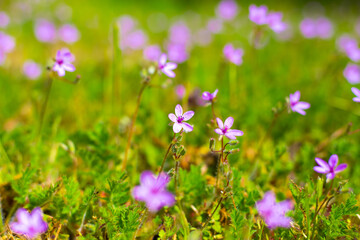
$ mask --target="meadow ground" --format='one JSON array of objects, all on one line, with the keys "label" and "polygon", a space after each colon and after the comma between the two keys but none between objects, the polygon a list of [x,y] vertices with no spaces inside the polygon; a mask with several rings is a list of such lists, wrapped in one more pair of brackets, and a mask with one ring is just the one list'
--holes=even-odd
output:
[{"label": "meadow ground", "polygon": [[3,239],[298,239],[359,239],[359,231],[360,155],[360,91],[356,88],[360,81],[360,49],[357,42],[360,38],[360,4],[355,2],[343,1],[322,3],[298,1],[285,2],[215,1],[84,1],[33,0],[24,1],[0,0],[0,232]]}]

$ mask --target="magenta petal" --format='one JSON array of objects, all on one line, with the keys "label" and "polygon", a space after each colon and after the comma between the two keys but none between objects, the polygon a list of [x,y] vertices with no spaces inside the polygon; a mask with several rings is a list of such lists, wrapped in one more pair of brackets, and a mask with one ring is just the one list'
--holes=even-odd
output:
[{"label": "magenta petal", "polygon": [[176,114],[170,113],[168,116],[171,121],[175,123],[176,121],[177,123],[177,117],[174,115]]},{"label": "magenta petal", "polygon": [[224,125],[227,129],[228,129],[232,127],[234,120],[232,117],[229,117],[225,120]]},{"label": "magenta petal", "polygon": [[226,132],[225,135],[226,137],[232,140],[235,140],[236,138],[237,137],[228,132]]},{"label": "magenta petal", "polygon": [[322,174],[325,174],[329,172],[330,171],[319,166],[316,166],[312,169],[315,171]]},{"label": "magenta petal", "polygon": [[192,118],[194,115],[195,114],[194,111],[188,111],[184,113],[183,116],[184,119],[182,120],[186,121]]},{"label": "magenta petal", "polygon": [[351,90],[357,97],[360,97],[360,90],[358,88],[352,87]]},{"label": "magenta petal", "polygon": [[217,123],[219,128],[221,129],[225,128],[224,127],[222,120],[220,118],[216,118]]},{"label": "magenta petal", "polygon": [[177,104],[175,108],[175,113],[176,117],[178,117],[182,116],[183,112],[183,110],[180,104]]},{"label": "magenta petal", "polygon": [[179,133],[180,132],[182,128],[182,124],[176,122],[175,124],[174,122],[173,129],[174,133]]},{"label": "magenta petal", "polygon": [[223,135],[223,133],[221,129],[218,128],[214,130],[217,134],[222,135]]},{"label": "magenta petal", "polygon": [[141,186],[142,185],[147,186],[151,186],[156,183],[156,178],[152,172],[150,171],[145,171],[141,174],[140,179]]},{"label": "magenta petal", "polygon": [[338,163],[338,156],[335,154],[334,154],[330,156],[329,161],[329,165],[331,169],[334,169]]},{"label": "magenta petal", "polygon": [[329,167],[328,163],[323,160],[319,158],[315,158],[316,163],[324,169],[328,171],[330,171],[330,167]]},{"label": "magenta petal", "polygon": [[343,163],[341,164],[335,169],[335,173],[338,173],[346,169],[347,168],[347,164]]},{"label": "magenta petal", "polygon": [[165,65],[165,69],[169,70],[173,70],[177,68],[177,64],[175,63],[169,62]]},{"label": "magenta petal", "polygon": [[234,129],[231,129],[226,132],[228,133],[235,136],[242,136],[244,134],[243,131]]},{"label": "magenta petal", "polygon": [[176,75],[173,71],[165,68],[161,71],[164,73],[164,74],[171,78],[174,78]]},{"label": "magenta petal", "polygon": [[327,179],[331,179],[330,180],[334,178],[335,177],[335,173],[329,173],[326,175]]},{"label": "magenta petal", "polygon": [[192,126],[189,124],[184,122],[182,123],[181,124],[181,125],[185,132],[189,132],[193,131],[193,126]]},{"label": "magenta petal", "polygon": [[161,54],[159,61],[159,65],[162,66],[164,66],[166,63],[167,58],[166,54],[162,53],[164,54]]},{"label": "magenta petal", "polygon": [[208,92],[204,92],[202,95],[203,100],[208,101],[212,100],[211,99],[211,94]]}]

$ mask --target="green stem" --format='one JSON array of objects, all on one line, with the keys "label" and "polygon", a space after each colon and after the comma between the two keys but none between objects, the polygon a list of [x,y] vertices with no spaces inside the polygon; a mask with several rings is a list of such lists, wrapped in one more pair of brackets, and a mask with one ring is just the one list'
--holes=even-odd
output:
[{"label": "green stem", "polygon": [[131,145],[131,142],[133,135],[135,123],[138,113],[141,101],[142,96],[144,91],[148,84],[148,82],[146,79],[142,84],[142,85],[138,94],[137,101],[137,103],[134,114],[133,114],[129,131],[126,148],[125,150],[124,157],[122,164],[122,170],[124,171],[126,168],[128,157],[129,150]]},{"label": "green stem", "polygon": [[162,171],[164,167],[164,165],[171,149],[175,142],[176,138],[175,137],[176,135],[175,132],[172,140],[171,143],[170,143],[168,148],[164,157],[160,168],[158,174],[160,177],[160,174]]},{"label": "green stem", "polygon": [[202,227],[202,229],[204,229],[210,221],[220,205],[224,198],[225,197],[221,197],[217,205],[212,213],[205,223]]},{"label": "green stem", "polygon": [[52,72],[49,73],[49,78],[48,78],[46,90],[45,95],[45,99],[40,113],[40,117],[38,133],[38,138],[40,138],[43,126],[45,116],[47,107],[49,100],[50,95],[53,83],[53,80],[51,76]]},{"label": "green stem", "polygon": [[219,185],[220,173],[221,164],[223,161],[224,143],[223,145],[223,135],[221,138],[221,150],[220,159],[218,161],[217,171],[216,182],[216,186],[218,189]]}]

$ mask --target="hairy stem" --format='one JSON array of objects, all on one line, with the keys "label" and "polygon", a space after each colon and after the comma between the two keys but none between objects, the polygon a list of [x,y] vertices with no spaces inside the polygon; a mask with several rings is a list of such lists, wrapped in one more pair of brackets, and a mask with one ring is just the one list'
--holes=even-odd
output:
[{"label": "hairy stem", "polygon": [[175,142],[176,138],[175,137],[176,135],[175,132],[172,140],[171,143],[170,143],[165,155],[162,162],[161,166],[159,170],[158,174],[159,176],[162,171],[164,167],[164,165],[169,154],[171,149]]},{"label": "hairy stem", "polygon": [[40,138],[43,126],[45,115],[47,107],[49,100],[50,95],[53,83],[53,80],[51,74],[53,73],[51,72],[50,71],[49,76],[47,83],[45,95],[45,99],[42,106],[40,114],[39,126],[38,133],[38,138]]},{"label": "hairy stem", "polygon": [[204,229],[210,221],[215,213],[222,202],[224,198],[223,196],[222,196],[219,201],[217,205],[212,213],[205,223],[202,227],[202,229]]}]

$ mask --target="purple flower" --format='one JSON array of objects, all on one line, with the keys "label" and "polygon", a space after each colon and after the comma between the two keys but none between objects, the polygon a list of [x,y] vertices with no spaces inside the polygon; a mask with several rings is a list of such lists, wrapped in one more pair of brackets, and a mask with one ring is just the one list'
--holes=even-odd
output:
[{"label": "purple flower", "polygon": [[41,42],[48,42],[46,43],[54,42],[56,39],[56,30],[55,25],[51,22],[47,20],[43,19],[39,19],[36,21],[35,28],[35,35],[37,39]]},{"label": "purple flower", "polygon": [[147,35],[141,30],[136,30],[132,32],[131,32],[120,38],[120,43],[121,49],[126,49],[128,48],[133,50],[137,50],[142,49],[145,45],[148,39]]},{"label": "purple flower", "polygon": [[202,99],[206,101],[211,102],[216,98],[218,91],[218,89],[216,89],[213,93],[207,92],[208,91],[203,92],[202,97]]},{"label": "purple flower", "polygon": [[59,30],[59,36],[61,40],[67,43],[74,43],[79,40],[80,35],[78,30],[74,25],[68,24],[64,24]]},{"label": "purple flower", "polygon": [[337,40],[337,45],[340,51],[347,53],[347,52],[353,50],[351,49],[357,48],[358,42],[357,44],[357,40],[351,37],[350,36],[345,34],[345,35],[340,36]]},{"label": "purple flower", "polygon": [[42,72],[41,66],[35,62],[31,60],[28,60],[24,63],[23,68],[23,72],[27,78],[28,78],[32,80],[38,79]]},{"label": "purple flower", "polygon": [[175,77],[175,73],[172,71],[177,68],[177,63],[167,62],[167,58],[166,54],[162,54],[158,62],[158,66],[160,70],[161,71],[166,75],[171,78],[173,78]]},{"label": "purple flower", "polygon": [[182,84],[178,85],[175,87],[175,92],[179,100],[180,98],[180,100],[184,97],[186,90],[184,86],[185,85],[180,85]]},{"label": "purple flower", "polygon": [[318,37],[323,39],[327,39],[331,37],[333,34],[333,28],[332,24],[329,19],[328,19],[324,17],[320,17],[322,18],[315,19],[309,18],[305,18],[300,24],[300,28],[301,32],[305,38],[313,38]]},{"label": "purple flower", "polygon": [[288,228],[291,226],[290,224],[292,220],[290,217],[286,217],[286,213],[291,210],[293,209],[293,203],[289,200],[282,201],[277,203],[275,195],[272,191],[267,191],[269,192],[266,192],[262,200],[256,202],[256,206],[257,210],[261,216],[264,220],[264,221],[269,228],[272,229],[279,227]]},{"label": "purple flower", "polygon": [[346,53],[350,60],[355,61],[353,62],[358,62],[360,59],[360,49],[356,46],[354,47],[349,47],[346,49]]},{"label": "purple flower", "polygon": [[327,179],[333,179],[337,173],[338,173],[346,169],[347,168],[347,164],[344,164],[344,163],[337,166],[338,162],[338,156],[335,154],[334,154],[330,156],[328,163],[327,163],[323,160],[319,158],[315,158],[316,163],[320,166],[316,166],[312,169],[317,172],[322,174],[326,174]]},{"label": "purple flower", "polygon": [[184,113],[183,114],[183,109],[179,103],[175,108],[175,114],[171,113],[168,116],[171,121],[174,122],[173,127],[174,134],[175,133],[179,133],[182,129],[186,132],[190,132],[193,131],[193,126],[185,122],[186,121],[190,120],[194,115],[194,111],[188,111]]},{"label": "purple flower", "polygon": [[238,7],[235,1],[231,0],[224,0],[220,2],[216,10],[216,15],[220,18],[227,21],[232,20],[235,18],[238,12]]},{"label": "purple flower", "polygon": [[235,49],[232,44],[228,44],[224,46],[223,53],[226,59],[231,62],[235,64],[236,65],[241,65],[243,61],[242,59],[244,52],[242,48]]},{"label": "purple flower", "polygon": [[241,136],[244,134],[243,131],[234,129],[229,129],[232,127],[234,120],[232,117],[228,117],[223,124],[222,120],[220,118],[216,118],[217,124],[219,128],[215,129],[215,132],[220,135],[222,136],[224,135],[228,138],[233,140],[236,139],[236,136]]},{"label": "purple flower", "polygon": [[212,33],[217,34],[215,33],[220,33],[222,31],[223,27],[223,23],[221,19],[212,18],[214,19],[210,19],[207,24],[207,29]]},{"label": "purple flower", "polygon": [[31,213],[29,213],[26,209],[22,208],[18,209],[16,213],[17,222],[14,222],[10,223],[10,229],[15,233],[21,235],[23,235],[31,239],[35,238],[39,235],[44,233],[47,231],[48,227],[47,223],[43,220],[43,214],[41,208],[37,207],[37,208],[33,209]]},{"label": "purple flower", "polygon": [[161,52],[161,50],[159,46],[157,45],[149,45],[151,46],[147,46],[143,51],[143,54],[146,59],[152,61],[156,61],[160,58]]},{"label": "purple flower", "polygon": [[7,53],[11,52],[15,47],[15,42],[14,38],[9,35],[5,34],[4,32],[0,31],[0,52]]},{"label": "purple flower", "polygon": [[294,94],[290,94],[289,101],[289,105],[291,109],[293,112],[297,112],[302,115],[306,115],[305,109],[309,109],[310,108],[310,104],[306,102],[299,101],[300,99],[300,91],[296,91]]},{"label": "purple flower", "polygon": [[10,20],[8,16],[5,12],[0,12],[0,26],[1,28],[5,28],[9,23]]},{"label": "purple flower", "polygon": [[131,16],[125,15],[119,18],[118,17],[117,23],[119,27],[121,35],[124,36],[129,33],[135,29],[136,23],[134,19]]},{"label": "purple flower", "polygon": [[75,70],[75,68],[72,63],[75,59],[73,55],[71,54],[69,50],[65,49],[63,49],[58,51],[55,60],[55,62],[52,69],[53,69],[53,71],[57,72],[59,76],[63,76],[65,75],[65,71],[72,72],[76,71]]},{"label": "purple flower", "polygon": [[286,30],[287,28],[287,24],[283,22],[282,21],[283,14],[280,12],[272,12],[268,14],[267,18],[267,22],[269,26],[274,32],[279,33],[280,33]]},{"label": "purple flower", "polygon": [[353,101],[356,102],[360,102],[360,90],[358,88],[352,87],[351,90],[355,95],[356,97],[353,98]]},{"label": "purple flower", "polygon": [[266,7],[268,6],[262,5],[258,7],[256,5],[252,4],[249,8],[249,19],[253,22],[259,25],[263,25],[268,23],[267,14],[268,8]]},{"label": "purple flower", "polygon": [[175,43],[187,46],[191,44],[191,34],[190,30],[186,24],[184,22],[180,21],[172,25],[170,29],[170,34],[169,38],[171,43]]},{"label": "purple flower", "polygon": [[344,70],[343,74],[344,76],[350,84],[356,84],[360,83],[360,69],[359,65],[349,63]]},{"label": "purple flower", "polygon": [[175,43],[169,43],[167,47],[167,53],[170,61],[176,62],[177,63],[181,63],[187,60],[188,58],[188,54],[186,48],[187,47],[183,44]]},{"label": "purple flower", "polygon": [[145,202],[147,207],[149,211],[154,212],[158,211],[165,206],[173,206],[175,203],[175,199],[174,195],[166,190],[166,186],[170,180],[168,175],[165,173],[161,173],[158,177],[154,176],[151,171],[144,171],[140,177],[140,185],[135,187],[132,192],[132,194],[135,200]]}]

